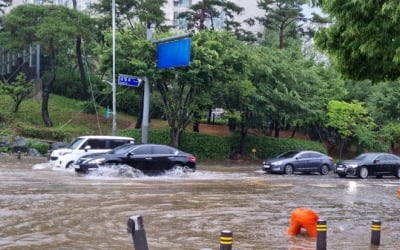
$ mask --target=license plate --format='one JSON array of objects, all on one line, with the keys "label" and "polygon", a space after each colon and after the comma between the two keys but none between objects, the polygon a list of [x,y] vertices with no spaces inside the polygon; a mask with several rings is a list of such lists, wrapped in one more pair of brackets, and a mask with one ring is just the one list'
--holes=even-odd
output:
[{"label": "license plate", "polygon": [[264,165],[265,170],[266,169],[268,169],[272,166],[268,165]]}]

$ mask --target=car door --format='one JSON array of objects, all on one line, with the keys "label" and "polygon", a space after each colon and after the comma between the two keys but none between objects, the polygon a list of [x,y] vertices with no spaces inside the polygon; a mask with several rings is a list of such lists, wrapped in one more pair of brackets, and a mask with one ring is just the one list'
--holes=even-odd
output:
[{"label": "car door", "polygon": [[386,154],[385,157],[385,163],[383,167],[384,174],[388,174],[391,175],[393,174],[395,169],[397,169],[399,163],[399,159],[392,155],[388,154]]},{"label": "car door", "polygon": [[175,151],[171,148],[167,146],[161,145],[155,145],[154,144],[152,153],[153,161],[152,168],[155,170],[160,171],[164,171],[172,168],[173,164],[174,154]]},{"label": "car door", "polygon": [[308,169],[311,171],[320,171],[320,168],[323,164],[323,156],[320,154],[311,152],[311,153],[308,154]]},{"label": "car door", "polygon": [[370,174],[377,175],[381,175],[387,172],[388,168],[389,168],[390,164],[387,159],[385,154],[379,154],[374,160],[372,165],[369,170]]},{"label": "car door", "polygon": [[300,172],[309,171],[309,154],[304,152],[305,153],[299,153],[299,154],[295,156],[294,164],[295,168],[295,170]]},{"label": "car door", "polygon": [[152,159],[152,157],[151,153],[152,149],[151,145],[140,145],[132,150],[126,158],[126,160],[127,164],[136,169],[138,169],[144,172],[148,171],[149,163]]}]

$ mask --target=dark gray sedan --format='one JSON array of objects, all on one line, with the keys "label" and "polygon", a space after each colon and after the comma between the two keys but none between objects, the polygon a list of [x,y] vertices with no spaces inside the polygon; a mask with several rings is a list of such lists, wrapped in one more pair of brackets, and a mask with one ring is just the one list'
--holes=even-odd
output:
[{"label": "dark gray sedan", "polygon": [[364,153],[352,159],[344,161],[336,164],[335,171],[339,176],[343,178],[347,176],[353,176],[358,177],[364,179],[371,175],[375,176],[379,178],[383,176],[395,176],[396,178],[400,178],[400,157],[393,154],[387,153]]},{"label": "dark gray sedan", "polygon": [[328,174],[330,170],[332,170],[334,165],[332,158],[322,153],[314,151],[304,150],[297,150],[293,151],[289,151],[279,155],[277,157],[264,160],[263,163],[262,170],[268,173],[275,173],[292,174],[295,172],[303,172],[307,173],[314,172],[318,172],[324,175]]}]

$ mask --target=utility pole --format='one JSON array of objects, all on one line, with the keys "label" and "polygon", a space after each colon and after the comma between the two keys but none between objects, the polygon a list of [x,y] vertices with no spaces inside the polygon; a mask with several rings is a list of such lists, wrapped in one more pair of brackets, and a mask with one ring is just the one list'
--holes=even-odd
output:
[{"label": "utility pole", "polygon": [[115,0],[112,0],[112,135],[115,136],[117,132],[116,112],[116,82],[115,77],[116,79],[115,66]]},{"label": "utility pole", "polygon": [[[150,87],[148,79],[147,76],[143,77],[144,83],[144,89],[143,108],[142,129],[142,143],[148,143],[148,135],[149,119],[149,115],[150,95]],[[146,39],[151,41],[152,40],[152,36],[154,29],[154,24],[150,24],[150,27],[147,28],[146,35]]]}]

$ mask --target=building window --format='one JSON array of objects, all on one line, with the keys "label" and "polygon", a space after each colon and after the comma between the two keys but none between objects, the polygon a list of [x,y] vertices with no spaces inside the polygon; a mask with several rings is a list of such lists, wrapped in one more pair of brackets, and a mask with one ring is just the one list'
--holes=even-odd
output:
[{"label": "building window", "polygon": [[174,0],[174,6],[177,7],[190,7],[192,4],[192,0]]}]

